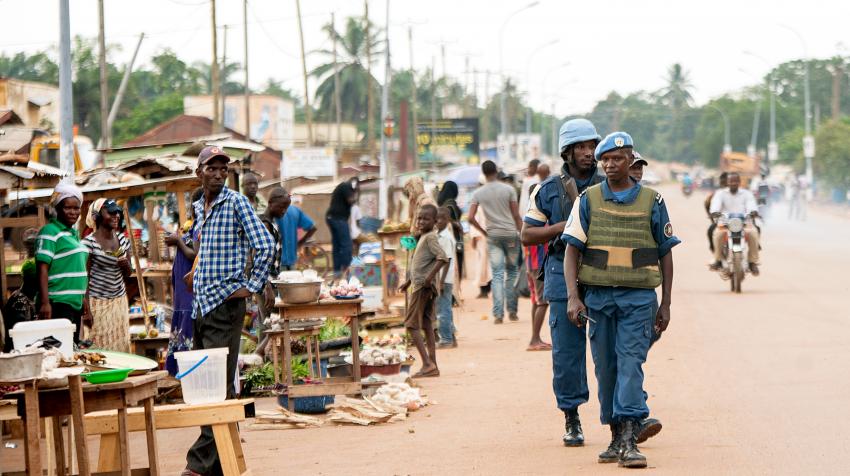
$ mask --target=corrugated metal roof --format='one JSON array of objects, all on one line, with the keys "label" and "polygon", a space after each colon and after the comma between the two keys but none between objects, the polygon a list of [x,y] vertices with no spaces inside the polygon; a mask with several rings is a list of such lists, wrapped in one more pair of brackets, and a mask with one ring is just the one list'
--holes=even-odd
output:
[{"label": "corrugated metal roof", "polygon": [[15,153],[31,142],[33,133],[33,128],[11,126],[13,127],[0,127],[1,132],[0,135],[0,153],[9,152]]}]

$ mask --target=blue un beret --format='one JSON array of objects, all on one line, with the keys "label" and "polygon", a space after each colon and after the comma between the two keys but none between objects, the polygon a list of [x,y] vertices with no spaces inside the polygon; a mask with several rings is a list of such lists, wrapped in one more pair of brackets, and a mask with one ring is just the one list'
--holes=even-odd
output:
[{"label": "blue un beret", "polygon": [[614,150],[628,147],[633,149],[634,143],[632,138],[628,133],[619,131],[608,134],[597,146],[595,150],[595,157],[598,161],[604,153]]}]

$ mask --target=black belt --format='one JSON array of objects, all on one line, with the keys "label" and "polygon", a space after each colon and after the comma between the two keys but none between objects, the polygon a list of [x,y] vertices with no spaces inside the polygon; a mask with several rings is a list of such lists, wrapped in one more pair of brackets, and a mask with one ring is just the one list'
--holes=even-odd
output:
[{"label": "black belt", "polygon": [[[632,268],[636,269],[643,267],[657,265],[660,259],[657,248],[639,248],[632,250]],[[591,248],[586,248],[582,255],[582,263],[595,268],[603,270],[607,269],[608,255],[610,254],[606,250]]]}]

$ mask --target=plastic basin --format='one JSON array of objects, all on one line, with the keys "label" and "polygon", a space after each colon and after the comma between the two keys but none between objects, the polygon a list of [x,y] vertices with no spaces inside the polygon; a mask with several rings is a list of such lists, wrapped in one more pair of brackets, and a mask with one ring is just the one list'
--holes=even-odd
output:
[{"label": "plastic basin", "polygon": [[184,401],[188,404],[202,404],[220,402],[226,400],[228,383],[226,372],[227,358],[229,352],[228,348],[215,348],[199,350],[178,352],[174,353],[179,372],[177,376],[180,379]]},{"label": "plastic basin", "polygon": [[99,371],[81,374],[89,384],[102,384],[120,382],[126,379],[133,370],[134,369],[127,368],[123,369],[116,369]]}]

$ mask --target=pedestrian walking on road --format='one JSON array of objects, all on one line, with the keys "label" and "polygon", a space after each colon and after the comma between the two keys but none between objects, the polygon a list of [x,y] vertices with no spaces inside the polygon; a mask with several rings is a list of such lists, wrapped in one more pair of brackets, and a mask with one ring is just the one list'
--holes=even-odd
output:
[{"label": "pedestrian walking on road", "polygon": [[358,183],[356,178],[342,182],[336,186],[332,193],[329,207],[326,213],[326,222],[330,230],[332,238],[332,248],[334,279],[341,279],[349,267],[353,257],[352,253],[353,247],[349,223],[352,206],[356,203],[358,195]]},{"label": "pedestrian walking on road", "polygon": [[413,377],[435,377],[440,375],[436,359],[435,304],[439,293],[437,277],[442,267],[450,261],[441,247],[436,227],[437,209],[432,203],[421,206],[416,222],[419,239],[414,252],[408,277],[399,289],[403,292],[410,290],[405,325],[422,360],[422,368]]},{"label": "pedestrian walking on road", "polygon": [[[229,348],[226,367],[227,398],[236,397],[235,381],[238,353],[247,300],[254,293],[265,293],[266,303],[273,302],[274,296],[266,285],[275,247],[272,237],[260,220],[246,197],[225,187],[230,159],[218,146],[207,146],[199,153],[197,170],[204,192],[203,196],[193,204],[195,218],[194,229],[200,241],[197,263],[193,273],[194,313],[194,349]],[[187,466],[182,475],[191,476],[222,473],[212,427],[203,425],[200,436],[187,453]],[[250,275],[246,276],[245,272],[252,250],[253,254]]]},{"label": "pedestrian walking on road", "polygon": [[[568,317],[575,327],[583,330],[589,320],[589,336],[597,380],[602,423],[610,426],[612,438],[608,448],[598,455],[598,463],[617,463],[626,467],[646,467],[647,461],[636,445],[643,434],[647,437],[660,431],[660,422],[646,420],[649,414],[643,384],[643,366],[654,335],[659,338],[669,324],[673,274],[672,248],[681,242],[675,235],[661,194],[630,179],[629,168],[633,161],[633,140],[626,132],[615,132],[605,137],[596,148],[594,157],[601,162],[607,180],[587,189],[573,207],[562,237],[568,244],[564,269],[568,293]],[[655,289],[662,285],[662,299],[659,307]],[[579,283],[584,287],[584,297],[579,291]]]},{"label": "pedestrian walking on road", "polygon": [[[584,329],[577,328],[569,323],[567,313],[567,285],[564,279],[564,255],[565,245],[560,238],[568,219],[573,203],[586,188],[605,179],[597,173],[594,150],[601,138],[593,124],[585,119],[574,119],[563,123],[559,133],[559,148],[563,163],[560,174],[543,181],[532,193],[522,229],[522,241],[526,246],[547,245],[547,252],[543,267],[544,278],[543,297],[549,304],[549,323],[552,342],[553,386],[558,408],[565,414],[565,433],[562,439],[565,446],[581,446],[585,442],[579,416],[578,407],[588,401],[589,395],[586,372],[586,335]],[[542,320],[546,314],[536,317]]]},{"label": "pedestrian walking on road", "polygon": [[[482,171],[486,180],[485,184],[473,193],[468,215],[470,224],[486,237],[490,264],[492,273],[492,296],[493,300],[492,311],[495,324],[502,324],[506,306],[511,321],[517,321],[518,298],[516,290],[520,249],[519,232],[521,228],[521,220],[519,215],[516,190],[511,186],[498,180],[498,169],[493,161],[487,160],[482,165]],[[486,229],[476,220],[476,213],[479,207],[483,210],[486,218]]]},{"label": "pedestrian walking on road", "polygon": [[449,260],[448,265],[444,266],[439,278],[441,284],[439,296],[437,300],[437,315],[439,326],[440,348],[457,347],[452,309],[454,284],[456,280],[456,245],[455,236],[451,224],[451,211],[445,207],[439,207],[437,214],[437,225],[439,242]]}]

